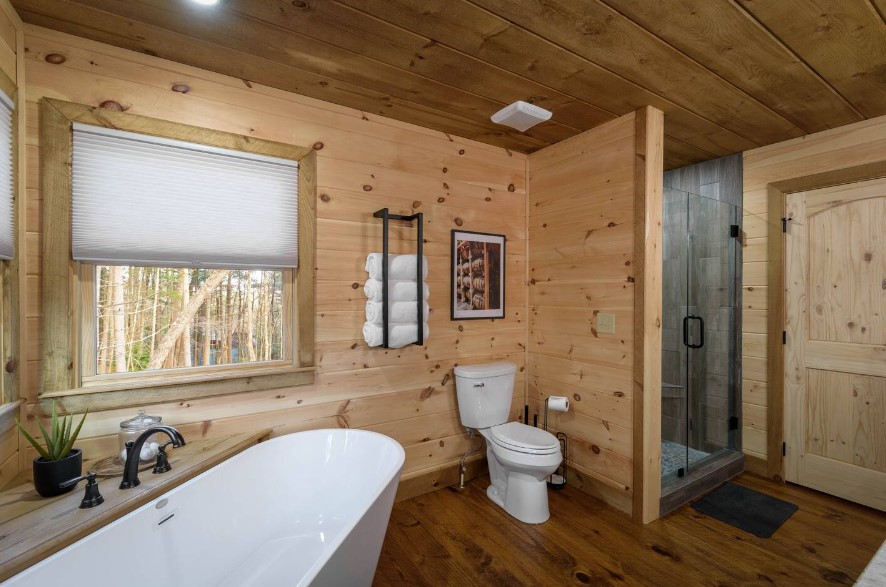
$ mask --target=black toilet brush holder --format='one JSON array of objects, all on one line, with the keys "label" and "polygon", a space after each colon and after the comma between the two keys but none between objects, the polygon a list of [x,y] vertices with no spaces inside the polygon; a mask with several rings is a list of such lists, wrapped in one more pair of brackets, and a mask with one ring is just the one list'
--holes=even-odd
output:
[{"label": "black toilet brush holder", "polygon": [[547,480],[547,486],[552,489],[559,490],[566,486],[567,480],[567,467],[566,463],[567,447],[567,436],[564,432],[559,432],[555,435],[560,444],[560,449],[563,456],[563,460],[558,468]]}]

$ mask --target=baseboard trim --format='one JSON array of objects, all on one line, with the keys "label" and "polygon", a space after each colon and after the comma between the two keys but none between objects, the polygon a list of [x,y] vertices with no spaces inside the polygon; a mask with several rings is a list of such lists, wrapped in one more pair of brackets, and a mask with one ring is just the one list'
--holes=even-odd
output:
[{"label": "baseboard trim", "polygon": [[567,485],[575,487],[584,493],[601,501],[610,507],[631,516],[633,507],[632,493],[626,488],[619,487],[596,478],[593,473],[587,470],[579,469],[571,463],[567,467]]},{"label": "baseboard trim", "polygon": [[[395,500],[397,502],[441,489],[448,486],[458,484],[460,479],[460,461],[455,461],[440,467],[420,470],[409,474],[401,478]],[[489,473],[485,456],[476,456],[466,461],[465,481],[471,480]]]},{"label": "baseboard trim", "polygon": [[771,479],[768,475],[768,465],[767,460],[744,453],[744,468],[745,472],[767,479]]}]

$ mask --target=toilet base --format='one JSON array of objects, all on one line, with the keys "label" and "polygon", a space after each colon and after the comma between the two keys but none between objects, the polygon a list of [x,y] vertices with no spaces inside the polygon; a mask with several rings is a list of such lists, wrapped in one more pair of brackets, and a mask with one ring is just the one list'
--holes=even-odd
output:
[{"label": "toilet base", "polygon": [[492,483],[487,489],[486,494],[492,502],[501,507],[510,515],[522,522],[532,524],[540,524],[550,519],[546,481],[540,482],[530,476],[512,472],[508,477],[507,486],[503,489]]}]

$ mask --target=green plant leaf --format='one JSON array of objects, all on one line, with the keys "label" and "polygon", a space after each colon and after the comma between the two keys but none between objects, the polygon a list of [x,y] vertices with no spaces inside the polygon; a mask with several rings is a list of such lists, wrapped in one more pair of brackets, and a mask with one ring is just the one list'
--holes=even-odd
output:
[{"label": "green plant leaf", "polygon": [[17,426],[24,437],[37,451],[44,460],[52,460],[49,454],[27,431],[20,423],[16,417],[15,421]]},{"label": "green plant leaf", "polygon": [[59,418],[58,420],[57,407],[54,400],[52,404],[51,417],[52,440],[54,448],[58,448],[60,439]]},{"label": "green plant leaf", "polygon": [[61,442],[62,446],[66,445],[71,434],[71,430],[73,422],[73,414],[63,420],[64,425],[63,426],[64,431],[63,436]]},{"label": "green plant leaf", "polygon": [[43,437],[44,442],[46,445],[46,450],[50,458],[47,460],[57,460],[56,451],[55,446],[53,440],[47,433],[39,417],[37,416],[36,421]]},{"label": "green plant leaf", "polygon": [[[69,454],[80,432],[82,426],[88,413],[88,409],[87,409],[78,425],[76,429],[70,437],[64,447],[63,455],[66,456]],[[70,418],[71,422],[73,421],[73,414]]]}]

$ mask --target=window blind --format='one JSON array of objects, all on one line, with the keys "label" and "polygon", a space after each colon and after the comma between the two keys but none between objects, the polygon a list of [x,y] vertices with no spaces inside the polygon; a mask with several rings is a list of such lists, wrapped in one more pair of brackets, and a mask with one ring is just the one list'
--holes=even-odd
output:
[{"label": "window blind", "polygon": [[73,133],[72,253],[75,260],[98,264],[185,267],[276,269],[296,268],[298,256],[297,213],[298,165],[295,161],[75,123]]},{"label": "window blind", "polygon": [[14,102],[4,93],[0,91],[0,259],[12,259],[14,255],[14,162],[13,139],[13,116]]}]

